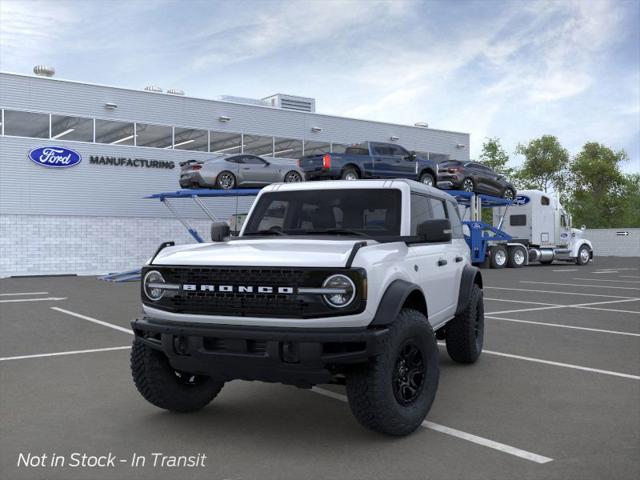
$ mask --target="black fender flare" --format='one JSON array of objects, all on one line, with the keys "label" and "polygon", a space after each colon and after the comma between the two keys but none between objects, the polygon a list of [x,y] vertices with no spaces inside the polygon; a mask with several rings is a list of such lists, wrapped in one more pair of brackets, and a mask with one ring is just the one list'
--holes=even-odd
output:
[{"label": "black fender flare", "polygon": [[425,166],[427,167],[422,168],[419,173],[418,176],[418,181],[424,173],[428,173],[431,174],[434,179],[434,182],[437,182],[437,175],[435,171],[429,166]]},{"label": "black fender flare", "polygon": [[483,288],[482,276],[479,268],[471,265],[465,265],[461,277],[459,291],[458,302],[456,311],[456,315],[462,313],[466,308],[469,301],[472,288],[474,284],[478,284],[480,288]]},{"label": "black fender flare", "polygon": [[375,316],[370,325],[374,327],[388,325],[394,322],[410,295],[415,293],[420,295],[424,301],[424,312],[426,316],[426,302],[423,291],[418,285],[400,279],[396,279],[390,284],[383,295],[377,309]]}]

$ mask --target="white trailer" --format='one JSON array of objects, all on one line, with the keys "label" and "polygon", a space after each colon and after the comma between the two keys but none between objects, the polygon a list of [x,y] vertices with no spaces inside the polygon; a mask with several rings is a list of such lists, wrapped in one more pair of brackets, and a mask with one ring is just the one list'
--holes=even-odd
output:
[{"label": "white trailer", "polygon": [[591,242],[584,237],[586,228],[584,224],[580,229],[572,228],[572,222],[571,217],[562,206],[557,199],[541,191],[535,190],[520,190],[512,206],[493,208],[493,225],[505,232],[513,238],[506,244],[511,248],[524,247],[528,253],[528,262],[539,262],[543,264],[551,264],[554,260],[569,262],[574,262],[579,265],[588,264],[593,258],[593,248]]}]

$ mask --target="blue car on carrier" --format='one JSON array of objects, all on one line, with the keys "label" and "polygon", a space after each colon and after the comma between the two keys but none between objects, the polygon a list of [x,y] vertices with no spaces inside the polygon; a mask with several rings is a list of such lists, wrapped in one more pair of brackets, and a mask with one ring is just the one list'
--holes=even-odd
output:
[{"label": "blue car on carrier", "polygon": [[344,153],[331,153],[317,154],[305,156],[298,161],[300,169],[304,172],[306,180],[314,180],[337,179],[353,180],[371,178],[405,178],[419,181],[430,186],[436,186],[438,171],[437,163],[407,150],[398,144],[375,142],[365,142],[347,147]]}]

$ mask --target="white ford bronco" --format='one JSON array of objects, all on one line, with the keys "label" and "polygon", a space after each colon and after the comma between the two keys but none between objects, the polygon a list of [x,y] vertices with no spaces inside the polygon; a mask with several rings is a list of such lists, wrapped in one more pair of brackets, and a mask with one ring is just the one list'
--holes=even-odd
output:
[{"label": "white ford bronco", "polygon": [[345,384],[351,410],[362,426],[395,436],[410,434],[422,423],[435,398],[439,376],[437,338],[445,341],[450,358],[461,363],[475,363],[482,350],[484,325],[481,274],[470,262],[455,199],[440,190],[409,180],[361,180],[269,185],[259,193],[238,236],[230,238],[228,224],[213,224],[212,243],[178,246],[164,243],[143,268],[141,290],[144,315],[131,323],[135,334],[131,358],[132,376],[141,395],[157,407],[185,413],[203,408],[219,393],[225,382],[237,379],[285,383],[305,388],[324,383]]}]

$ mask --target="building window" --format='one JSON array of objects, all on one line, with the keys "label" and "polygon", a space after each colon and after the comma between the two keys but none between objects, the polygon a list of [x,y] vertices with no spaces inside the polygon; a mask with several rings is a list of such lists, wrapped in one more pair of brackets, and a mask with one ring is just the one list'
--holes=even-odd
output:
[{"label": "building window", "polygon": [[134,145],[134,123],[96,119],[95,124],[95,141],[98,143],[125,145]]},{"label": "building window", "polygon": [[274,140],[274,157],[285,158],[292,158],[297,159],[301,157],[303,153],[303,142],[299,140],[292,139],[280,138],[276,137]]},{"label": "building window", "polygon": [[139,146],[159,148],[171,148],[173,144],[173,131],[172,127],[148,124],[136,123],[136,145]]},{"label": "building window", "polygon": [[174,149],[187,150],[201,151],[208,152],[208,132],[205,130],[189,129],[176,127],[174,132],[175,134]]},{"label": "building window", "polygon": [[264,156],[273,156],[273,137],[269,137],[254,135],[250,135],[244,134],[243,139],[244,147],[243,152],[255,155]]},{"label": "building window", "polygon": [[46,114],[27,112],[8,110],[4,110],[4,134],[11,136],[18,136],[40,138],[49,138],[50,116]]},{"label": "building window", "polygon": [[210,152],[220,154],[236,154],[242,152],[242,135],[236,133],[220,132],[210,131]]},{"label": "building window", "polygon": [[51,115],[51,138],[64,140],[88,142],[93,142],[93,119],[58,115]]},{"label": "building window", "polygon": [[304,141],[304,155],[314,155],[328,153],[331,151],[331,147],[330,143],[326,142]]}]

